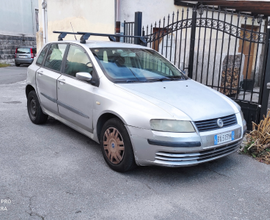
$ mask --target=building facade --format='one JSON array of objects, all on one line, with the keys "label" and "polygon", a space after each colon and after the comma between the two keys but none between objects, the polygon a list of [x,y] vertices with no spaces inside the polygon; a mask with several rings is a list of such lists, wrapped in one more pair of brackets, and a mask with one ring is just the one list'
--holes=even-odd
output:
[{"label": "building facade", "polygon": [[[75,1],[71,0],[39,0],[39,5],[40,15],[39,13],[40,28],[37,35],[37,49],[40,49],[44,43],[52,41],[57,40],[58,35],[53,33],[53,31],[80,32],[86,32],[109,33],[114,33],[115,27],[115,0],[79,0]],[[69,35],[64,39],[74,40],[75,37],[73,35]],[[76,36],[77,39],[80,36]],[[95,39],[94,37],[90,39]]]}]

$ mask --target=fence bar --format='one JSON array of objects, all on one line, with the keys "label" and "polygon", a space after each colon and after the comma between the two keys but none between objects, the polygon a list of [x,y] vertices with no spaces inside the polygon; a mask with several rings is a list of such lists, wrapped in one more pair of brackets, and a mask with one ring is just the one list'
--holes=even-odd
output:
[{"label": "fence bar", "polygon": [[[187,9],[186,18],[186,27],[185,38],[184,53],[184,63],[183,70],[185,70],[186,66],[186,53],[187,39],[188,22],[189,18],[189,9]],[[188,75],[189,73],[189,65],[188,67]],[[182,12],[183,14],[184,9]],[[192,76],[192,73],[191,74]]]},{"label": "fence bar", "polygon": [[196,28],[197,12],[195,7],[193,8],[192,17],[192,21],[191,34],[190,51],[189,58],[189,62],[188,75],[191,79],[193,76],[193,70],[194,54],[195,41],[196,33]]},{"label": "fence bar", "polygon": [[202,20],[203,9],[201,5],[201,8],[199,10],[199,16],[200,14],[199,23],[199,31],[198,38],[197,53],[197,57],[195,67],[196,65],[196,72],[195,70],[196,75],[195,77],[195,81],[197,81],[198,73],[198,65],[199,61],[198,60],[199,58],[200,44],[201,28],[201,24]]},{"label": "fence bar", "polygon": [[[177,47],[178,35],[178,31],[177,29],[176,34],[175,47],[174,51],[175,49],[174,54],[174,65],[176,65],[176,61]],[[179,9],[177,12],[176,20],[177,28],[179,24]],[[181,48],[179,52],[178,56],[179,54],[179,58],[180,60]],[[180,37],[180,46],[181,44],[181,40],[182,36],[181,35]],[[182,21],[183,23],[183,18]],[[179,69],[179,64],[178,67]],[[181,34],[182,35],[182,31]]]},{"label": "fence bar", "polygon": [[[220,80],[222,61],[223,51],[224,41],[225,33],[226,19],[227,11],[225,10],[224,18],[223,27],[224,31],[223,29],[222,39],[221,50],[220,63],[219,70],[218,74],[219,72],[218,83],[218,90],[219,88],[221,92],[222,91],[222,87],[220,85]],[[225,87],[223,87],[223,91],[225,91]]]},{"label": "fence bar", "polygon": [[[215,87],[214,86],[214,78],[215,74],[216,70],[215,72],[216,59],[217,49],[218,37],[219,33],[217,29],[216,32],[216,40],[215,47],[214,58],[213,71],[212,80],[212,84],[211,88]],[[220,15],[220,9],[219,7],[218,14],[218,21],[219,23]]]},{"label": "fence bar", "polygon": [[[228,95],[225,93],[227,92],[226,87],[227,87],[226,84],[228,77],[228,70],[229,58],[230,50],[231,36],[232,32],[231,34],[232,29],[230,28],[229,40],[228,44],[227,53],[226,65],[224,77],[224,94]],[[231,72],[231,81],[232,82],[229,84],[232,85],[233,73],[233,69]],[[231,11],[231,18],[230,22],[232,25],[233,14]],[[231,86],[230,86],[230,89],[229,95],[231,95]],[[222,69],[223,67],[223,62],[222,64]],[[222,73],[223,75],[223,72]]]},{"label": "fence bar", "polygon": [[[206,16],[205,21],[204,36],[203,48],[202,61],[201,74],[201,78],[200,82],[202,83],[203,77],[204,61],[205,50],[206,38],[206,34],[208,15],[208,7],[206,7]],[[206,80],[207,82],[207,79]]]},{"label": "fence bar", "polygon": [[[208,55],[207,70],[206,84],[208,87],[208,80],[209,72],[210,56],[211,49],[212,43],[212,38],[213,24],[214,14],[214,10],[212,10],[211,24],[210,35],[209,46]],[[212,74],[214,74],[213,72]]]}]

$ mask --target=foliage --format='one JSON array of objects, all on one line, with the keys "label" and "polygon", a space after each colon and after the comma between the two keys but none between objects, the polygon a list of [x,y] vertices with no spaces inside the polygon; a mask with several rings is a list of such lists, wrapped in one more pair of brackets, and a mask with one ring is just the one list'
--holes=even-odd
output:
[{"label": "foliage", "polygon": [[260,121],[260,122],[257,126],[257,124],[253,122],[252,131],[245,136],[246,140],[243,147],[241,149],[242,152],[250,155],[261,162],[263,162],[267,164],[270,164],[270,110],[269,110],[266,117],[264,115],[264,119]]},{"label": "foliage", "polygon": [[0,68],[2,67],[6,67],[11,65],[4,63],[0,63]]}]

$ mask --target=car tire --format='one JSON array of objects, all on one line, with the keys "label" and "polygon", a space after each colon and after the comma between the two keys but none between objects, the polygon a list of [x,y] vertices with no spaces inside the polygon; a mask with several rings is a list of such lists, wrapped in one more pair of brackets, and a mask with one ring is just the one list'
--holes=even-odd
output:
[{"label": "car tire", "polygon": [[110,168],[118,172],[125,172],[134,169],[136,166],[132,146],[129,135],[124,125],[120,120],[116,118],[112,118],[105,123],[102,129],[100,139],[100,143],[102,151],[103,156],[106,162]]},{"label": "car tire", "polygon": [[18,68],[20,65],[21,64],[15,63],[15,64]]},{"label": "car tire", "polygon": [[34,90],[30,91],[27,97],[27,108],[29,117],[31,121],[35,124],[42,124],[46,122],[48,117],[48,115],[44,114],[40,106],[40,104],[36,94]]}]

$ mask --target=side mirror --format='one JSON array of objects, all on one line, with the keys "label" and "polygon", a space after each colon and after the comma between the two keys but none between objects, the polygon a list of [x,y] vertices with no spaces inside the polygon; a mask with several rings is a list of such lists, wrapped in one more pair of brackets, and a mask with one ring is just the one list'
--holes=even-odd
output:
[{"label": "side mirror", "polygon": [[87,72],[77,72],[76,74],[76,78],[83,81],[88,81],[88,82],[92,80],[92,75]]}]

